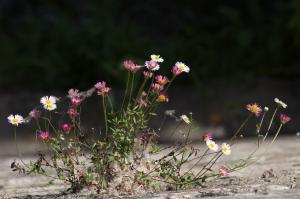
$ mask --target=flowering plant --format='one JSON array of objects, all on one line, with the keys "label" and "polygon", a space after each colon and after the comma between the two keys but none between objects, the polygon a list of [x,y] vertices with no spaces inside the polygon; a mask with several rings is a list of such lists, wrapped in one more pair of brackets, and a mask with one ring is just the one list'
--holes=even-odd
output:
[{"label": "flowering plant", "polygon": [[[47,153],[38,152],[38,159],[34,161],[24,162],[21,158],[18,145],[16,147],[19,159],[13,162],[11,166],[13,170],[28,174],[41,174],[53,179],[63,181],[70,184],[70,191],[76,192],[86,187],[93,188],[98,192],[133,194],[140,191],[155,190],[166,190],[195,187],[203,183],[207,178],[226,177],[232,172],[245,167],[253,162],[253,155],[266,140],[278,110],[286,108],[286,104],[276,98],[277,106],[269,123],[266,133],[261,133],[262,126],[269,108],[262,109],[257,103],[250,103],[246,107],[250,114],[229,141],[222,143],[220,147],[213,139],[213,133],[207,131],[203,136],[203,140],[207,147],[204,151],[201,147],[191,145],[190,134],[194,133],[192,112],[188,115],[175,116],[175,111],[166,111],[165,115],[175,119],[178,124],[170,134],[170,137],[181,132],[181,138],[172,146],[162,147],[157,144],[158,133],[163,127],[164,121],[158,130],[153,129],[148,126],[149,121],[155,114],[156,108],[162,103],[168,102],[169,98],[167,94],[169,88],[178,75],[190,72],[190,68],[182,62],[177,62],[171,70],[171,77],[156,74],[164,60],[158,55],[151,55],[151,60],[146,61],[144,66],[139,65],[130,60],[125,60],[123,64],[128,73],[128,79],[122,104],[117,108],[112,102],[110,97],[112,89],[103,81],[97,83],[89,90],[82,92],[76,89],[70,89],[65,99],[52,96],[41,97],[41,106],[32,110],[25,119],[19,114],[9,116],[8,121],[14,126],[14,136],[16,142],[16,129],[21,124],[35,121],[38,141],[43,142],[47,147]],[[259,118],[256,134],[258,139],[257,147],[244,159],[233,165],[222,165],[216,168],[216,163],[223,155],[228,156],[234,153],[233,145],[241,138],[243,129],[254,114],[254,119]],[[104,120],[98,136],[93,128],[87,128],[83,126],[81,121],[82,103],[95,92],[99,97]],[[284,114],[280,114],[280,125],[271,143],[275,141],[283,125],[290,121],[290,117]],[[135,78],[138,71],[143,71],[143,79],[135,91]],[[59,103],[65,100],[69,103],[68,107],[64,110]],[[187,126],[188,130],[184,133],[178,129],[182,126]]]}]

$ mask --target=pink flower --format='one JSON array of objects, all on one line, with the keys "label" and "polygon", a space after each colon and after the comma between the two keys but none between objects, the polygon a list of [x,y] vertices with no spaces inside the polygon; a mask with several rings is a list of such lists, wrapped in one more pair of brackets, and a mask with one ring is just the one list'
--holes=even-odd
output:
[{"label": "pink flower", "polygon": [[72,129],[72,125],[68,124],[63,124],[62,128],[65,133],[69,133]]},{"label": "pink flower", "polygon": [[29,113],[30,117],[31,117],[36,119],[40,117],[42,113],[41,112],[41,111],[37,109],[34,109]]},{"label": "pink flower", "polygon": [[111,90],[111,88],[110,87],[106,87],[101,90],[98,90],[97,93],[99,95],[104,96],[108,94]]},{"label": "pink flower", "polygon": [[157,83],[153,83],[152,82],[151,87],[154,92],[159,92],[163,90],[163,86]]},{"label": "pink flower", "polygon": [[205,141],[212,140],[212,133],[210,132],[206,132],[203,136],[203,140]]},{"label": "pink flower", "polygon": [[40,132],[39,137],[42,141],[46,141],[45,142],[50,140],[50,135],[48,131],[42,131],[44,132]]},{"label": "pink flower", "polygon": [[176,76],[182,73],[182,72],[178,67],[174,66],[172,69],[172,73]]},{"label": "pink flower", "polygon": [[68,95],[70,98],[78,97],[79,91],[80,90],[71,88],[70,90],[69,88]]},{"label": "pink flower", "polygon": [[145,107],[147,106],[147,103],[145,99],[141,98],[140,97],[137,101],[138,104]]},{"label": "pink flower", "polygon": [[152,60],[148,61],[146,61],[145,64],[146,68],[150,71],[154,71],[159,70],[160,66],[159,65],[156,61]]},{"label": "pink flower", "polygon": [[164,85],[168,83],[169,81],[167,77],[165,76],[159,75],[155,77],[156,82],[161,85]]},{"label": "pink flower", "polygon": [[97,93],[99,95],[104,96],[108,94],[111,90],[111,88],[106,86],[106,82],[102,81],[103,82],[97,82],[99,83],[95,84],[95,88],[98,90]]},{"label": "pink flower", "polygon": [[258,104],[254,103],[251,103],[247,105],[246,108],[246,109],[256,115],[256,117],[259,117],[261,115],[262,111],[262,109]]},{"label": "pink flower", "polygon": [[94,85],[95,88],[99,90],[100,90],[106,87],[106,82],[104,81],[100,82],[99,82]]},{"label": "pink flower", "polygon": [[79,106],[81,104],[81,100],[77,97],[73,97],[72,99],[71,97],[71,103],[75,106]]},{"label": "pink flower", "polygon": [[70,117],[73,118],[79,115],[78,111],[76,110],[78,109],[73,108],[69,108],[67,112]]},{"label": "pink flower", "polygon": [[222,165],[219,169],[219,175],[223,177],[227,177],[229,174],[229,169],[227,167],[223,166]]},{"label": "pink flower", "polygon": [[145,78],[148,79],[146,78],[151,78],[153,75],[153,73],[149,71],[144,71],[143,73]]},{"label": "pink flower", "polygon": [[142,66],[137,65],[131,60],[125,60],[123,63],[123,65],[127,70],[132,72],[134,73],[138,71],[141,67]]},{"label": "pink flower", "polygon": [[284,114],[280,114],[280,119],[282,124],[285,124],[291,120],[291,119],[288,115]]},{"label": "pink flower", "polygon": [[181,62],[175,62],[177,63],[173,66],[172,71],[173,75],[177,76],[178,75],[182,73],[182,72],[189,73],[190,69],[188,66]]}]

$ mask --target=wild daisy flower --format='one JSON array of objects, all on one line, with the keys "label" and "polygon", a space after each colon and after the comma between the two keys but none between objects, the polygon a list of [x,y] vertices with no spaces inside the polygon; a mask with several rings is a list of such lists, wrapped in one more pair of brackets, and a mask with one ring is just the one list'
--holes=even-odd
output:
[{"label": "wild daisy flower", "polygon": [[140,66],[136,64],[131,60],[126,60],[123,62],[123,66],[129,71],[134,73],[138,71],[140,68],[141,70],[141,66]]},{"label": "wild daisy flower", "polygon": [[229,174],[229,169],[227,167],[223,166],[222,165],[219,169],[219,175],[223,177],[227,177]]},{"label": "wild daisy flower", "polygon": [[156,82],[161,85],[164,85],[168,83],[169,81],[167,77],[165,76],[159,75],[155,77]]},{"label": "wild daisy flower", "polygon": [[40,117],[42,113],[41,112],[41,111],[37,109],[33,109],[29,114],[29,115],[31,118],[35,118],[36,119]]},{"label": "wild daisy flower", "polygon": [[191,122],[189,118],[185,115],[181,115],[180,119],[183,121],[187,124],[191,124]]},{"label": "wild daisy flower", "polygon": [[106,82],[104,81],[100,82],[97,83],[97,85],[96,83],[94,87],[98,90],[97,93],[99,95],[104,96],[108,94],[111,90],[111,88],[106,86]]},{"label": "wild daisy flower", "polygon": [[62,128],[65,133],[69,133],[72,129],[72,125],[68,124],[63,124]]},{"label": "wild daisy flower", "polygon": [[177,76],[178,75],[182,73],[182,72],[189,73],[190,69],[188,66],[181,62],[176,62],[175,67],[174,65],[172,70],[173,74]]},{"label": "wild daisy flower", "polygon": [[159,92],[163,90],[163,86],[157,83],[153,83],[152,82],[151,87],[154,92]]},{"label": "wild daisy flower", "polygon": [[275,103],[276,103],[280,106],[284,108],[287,108],[287,104],[286,104],[282,101],[277,98],[274,99]]},{"label": "wild daisy flower", "polygon": [[158,97],[157,101],[160,102],[168,102],[169,100],[168,96],[164,93],[162,91]]},{"label": "wild daisy flower", "polygon": [[39,137],[42,141],[49,141],[50,139],[50,135],[48,131],[42,131],[44,132],[40,132]]},{"label": "wild daisy flower", "polygon": [[145,78],[147,79],[152,77],[153,75],[153,73],[149,71],[144,71],[143,73]]},{"label": "wild daisy flower", "polygon": [[73,108],[69,108],[67,112],[70,117],[73,118],[79,115],[79,111],[78,113],[77,109]]},{"label": "wild daisy flower", "polygon": [[203,140],[206,141],[212,140],[212,133],[210,132],[206,132],[203,136]]},{"label": "wild daisy flower", "polygon": [[262,109],[258,104],[254,103],[251,103],[246,106],[247,110],[256,115],[256,117],[259,117],[261,115],[262,111]]},{"label": "wild daisy flower", "polygon": [[231,153],[231,148],[229,144],[225,143],[223,143],[222,146],[222,150],[223,154],[228,155],[232,154]]},{"label": "wild daisy flower", "polygon": [[23,123],[25,122],[24,118],[20,115],[16,114],[17,115],[11,115],[7,118],[9,123],[10,123],[15,126],[19,126],[18,125]]},{"label": "wild daisy flower", "polygon": [[57,100],[57,98],[53,96],[45,96],[41,98],[40,102],[43,104],[44,108],[45,109],[51,111],[56,109],[57,108],[56,104]]},{"label": "wild daisy flower", "polygon": [[285,124],[291,120],[291,119],[288,115],[284,114],[280,114],[280,120],[282,124]]},{"label": "wild daisy flower", "polygon": [[211,150],[214,151],[218,151],[219,145],[218,147],[218,143],[217,145],[214,141],[210,140],[207,140],[206,143],[207,147]]},{"label": "wild daisy flower", "polygon": [[162,63],[164,60],[160,55],[154,55],[154,54],[150,56],[151,58],[151,60]]},{"label": "wild daisy flower", "polygon": [[72,89],[69,89],[68,93],[68,97],[71,98],[78,97],[79,93],[79,91],[80,90],[76,89],[70,88]]},{"label": "wild daisy flower", "polygon": [[71,97],[71,101],[72,105],[77,106],[79,106],[81,103],[81,99],[80,99],[77,97],[73,97],[72,99]]},{"label": "wild daisy flower", "polygon": [[146,68],[150,71],[156,71],[160,69],[160,67],[158,63],[159,62],[157,62],[153,60],[149,60],[151,61],[146,61],[145,64]]}]

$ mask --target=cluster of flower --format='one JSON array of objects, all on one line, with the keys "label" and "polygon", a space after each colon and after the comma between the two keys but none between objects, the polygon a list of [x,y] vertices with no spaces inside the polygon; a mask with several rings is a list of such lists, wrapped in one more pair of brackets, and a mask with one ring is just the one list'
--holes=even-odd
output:
[{"label": "cluster of flower", "polygon": [[[160,69],[159,63],[161,63],[165,60],[159,55],[151,55],[151,60],[145,62],[144,66],[137,65],[131,60],[124,60],[123,65],[129,72],[135,73],[144,67],[147,69],[143,73],[146,80],[152,77],[154,72]],[[158,75],[153,79],[156,81],[151,84],[152,91],[158,94],[157,101],[160,102],[168,102],[169,98],[163,90],[165,85],[171,81],[165,76]],[[75,89],[70,89],[68,92],[68,98],[70,98],[71,104],[67,111],[67,113],[72,120],[79,115],[78,107],[79,107],[82,101],[79,95],[79,90]],[[48,111],[52,111],[57,109],[57,102],[60,100],[54,96],[43,96],[40,101],[44,109]],[[96,88],[97,94],[104,97],[111,91],[111,88],[107,86],[106,81],[95,83],[94,88]],[[188,73],[191,69],[182,62],[177,62],[172,69],[173,77],[174,77],[184,72]],[[15,126],[25,123],[25,119],[21,115],[18,114],[14,115],[10,115],[8,118],[9,123]],[[33,109],[29,114],[31,118],[38,119],[41,115],[41,111],[37,109]],[[48,131],[41,131],[39,136],[43,141],[47,141],[50,139],[50,135]],[[144,98],[148,95],[143,91],[141,97],[136,101],[140,104],[145,106],[148,104]],[[73,126],[70,124],[63,124],[62,129],[64,132],[68,133],[72,130]]]},{"label": "cluster of flower", "polygon": [[[263,109],[256,103],[251,103],[246,106],[246,109],[252,113],[257,117],[261,116]],[[291,119],[288,115],[281,113],[279,117],[282,124],[285,124],[291,120]],[[277,105],[277,108],[287,108],[287,104],[277,98],[274,99],[274,100]],[[264,111],[266,112],[270,110],[269,109],[268,107],[264,107]]]}]

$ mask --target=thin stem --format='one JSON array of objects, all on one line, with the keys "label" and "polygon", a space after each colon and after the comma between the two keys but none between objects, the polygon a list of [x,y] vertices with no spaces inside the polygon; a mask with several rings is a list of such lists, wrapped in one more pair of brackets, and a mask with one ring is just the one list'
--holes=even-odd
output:
[{"label": "thin stem", "polygon": [[206,149],[206,150],[197,162],[186,172],[185,173],[184,175],[188,173],[199,163],[200,163],[200,162],[203,158],[204,157],[205,157],[209,150],[210,149]]},{"label": "thin stem", "polygon": [[108,96],[108,100],[111,110],[111,112],[114,112],[114,109],[113,104],[109,95]]},{"label": "thin stem", "polygon": [[264,111],[263,115],[259,124],[259,126],[257,130],[257,134],[259,135],[263,122],[266,114],[266,111]]},{"label": "thin stem", "polygon": [[123,110],[127,95],[128,95],[128,92],[130,79],[131,74],[130,76],[131,73],[128,71],[127,81],[126,84],[126,88],[122,103],[122,105],[120,111],[121,113],[122,111]]},{"label": "thin stem", "polygon": [[272,145],[276,139],[278,135],[279,134],[281,129],[283,125],[283,123],[281,123],[278,129],[276,134],[273,139],[270,145]]},{"label": "thin stem", "polygon": [[166,93],[167,91],[175,79],[176,77],[177,76],[173,75],[165,90]]},{"label": "thin stem", "polygon": [[15,126],[13,132],[14,130],[14,139],[16,150],[17,156],[20,160],[21,158],[20,153],[17,141],[16,128]]},{"label": "thin stem", "polygon": [[148,81],[149,78],[145,78],[142,84],[139,89],[136,99],[138,100],[140,97],[142,93],[142,91],[143,91],[147,81]]},{"label": "thin stem", "polygon": [[275,109],[273,114],[269,125],[266,133],[263,139],[264,142],[265,140],[266,139],[268,135],[273,122],[275,116],[279,107],[278,105],[276,108],[277,109]]},{"label": "thin stem", "polygon": [[240,132],[243,127],[244,127],[251,117],[252,116],[252,112],[251,114],[250,112],[248,116],[238,129],[235,133],[230,140],[231,140],[231,144],[230,144],[231,146],[232,142]]},{"label": "thin stem", "polygon": [[133,74],[132,77],[130,86],[130,90],[128,102],[127,108],[130,104],[131,102],[132,95],[134,84],[135,74]]},{"label": "thin stem", "polygon": [[107,116],[106,105],[105,100],[105,96],[103,96],[102,103],[104,116],[105,126],[105,134],[107,138],[108,129]]},{"label": "thin stem", "polygon": [[259,148],[260,144],[260,131],[265,117],[266,113],[266,111],[264,111],[263,115],[260,122],[258,127],[257,130],[256,135],[257,133],[257,145]]}]

